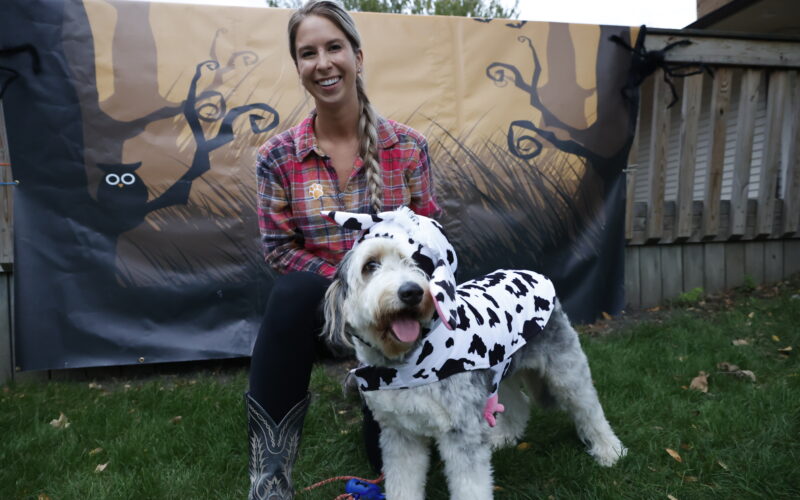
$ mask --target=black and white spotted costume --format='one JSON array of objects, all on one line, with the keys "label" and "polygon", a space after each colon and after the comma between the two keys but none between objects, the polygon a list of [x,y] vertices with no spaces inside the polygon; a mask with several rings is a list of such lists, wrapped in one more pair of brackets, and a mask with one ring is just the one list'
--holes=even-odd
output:
[{"label": "black and white spotted costume", "polygon": [[439,317],[403,365],[392,367],[362,366],[351,371],[359,382],[361,390],[400,389],[435,382],[466,370],[489,369],[493,371],[493,384],[483,413],[490,425],[495,424],[494,413],[504,411],[497,398],[499,383],[507,372],[513,354],[544,328],[551,314],[556,298],[553,283],[542,275],[526,270],[499,270],[456,286],[454,275],[457,267],[457,256],[437,221],[416,214],[405,206],[396,210],[375,215],[340,212],[323,212],[324,216],[344,227],[362,231],[355,245],[367,238],[392,238],[402,245],[407,245],[417,264],[431,277],[429,285]]}]

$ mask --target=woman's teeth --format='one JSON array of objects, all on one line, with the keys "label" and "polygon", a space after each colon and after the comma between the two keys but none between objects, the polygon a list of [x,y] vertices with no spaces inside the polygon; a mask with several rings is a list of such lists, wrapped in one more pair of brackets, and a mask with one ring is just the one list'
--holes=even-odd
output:
[{"label": "woman's teeth", "polygon": [[341,79],[338,77],[334,77],[328,79],[322,80],[318,83],[322,86],[325,87],[330,86],[338,82]]}]

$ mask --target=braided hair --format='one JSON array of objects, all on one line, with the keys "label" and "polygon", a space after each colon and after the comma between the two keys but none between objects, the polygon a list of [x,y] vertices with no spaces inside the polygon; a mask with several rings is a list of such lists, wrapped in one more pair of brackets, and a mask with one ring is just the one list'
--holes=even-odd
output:
[{"label": "braided hair", "polygon": [[[379,159],[377,126],[378,122],[378,117],[367,96],[362,74],[359,72],[356,77],[356,87],[359,106],[359,117],[357,130],[359,138],[359,155],[363,160],[372,210],[376,213],[381,211],[383,203],[382,197],[383,187],[382,170]],[[289,48],[292,59],[297,66],[297,55],[295,49],[297,31],[301,22],[308,17],[313,16],[323,17],[331,22],[345,34],[354,51],[358,51],[361,47],[361,40],[353,19],[338,2],[331,0],[309,0],[292,14],[288,24]]]}]

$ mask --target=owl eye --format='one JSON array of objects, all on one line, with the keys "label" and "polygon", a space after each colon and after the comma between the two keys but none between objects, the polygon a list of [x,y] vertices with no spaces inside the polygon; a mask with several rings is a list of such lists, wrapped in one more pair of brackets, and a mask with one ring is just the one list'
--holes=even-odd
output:
[{"label": "owl eye", "polygon": [[105,180],[107,184],[114,186],[118,185],[120,182],[120,177],[116,174],[111,173],[113,174],[108,174],[105,176]]},{"label": "owl eye", "polygon": [[136,180],[134,175],[130,173],[126,173],[121,176],[121,180],[123,184],[128,185],[132,185],[135,181]]}]

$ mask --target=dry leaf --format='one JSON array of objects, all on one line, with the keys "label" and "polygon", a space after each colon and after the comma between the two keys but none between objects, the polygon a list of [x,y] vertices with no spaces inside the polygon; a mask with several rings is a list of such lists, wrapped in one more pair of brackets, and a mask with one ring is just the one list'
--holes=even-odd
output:
[{"label": "dry leaf", "polygon": [[778,342],[780,341],[780,337],[776,335],[772,335],[771,337],[773,341]]},{"label": "dry leaf", "polygon": [[692,446],[688,444],[684,443],[683,442],[680,446],[681,449],[687,451],[691,450],[692,448]]},{"label": "dry leaf", "polygon": [[717,368],[721,371],[726,372],[736,372],[740,370],[740,368],[736,365],[726,362],[721,362],[717,364]]},{"label": "dry leaf", "polygon": [[740,370],[734,373],[736,375],[742,378],[749,378],[752,382],[756,382],[756,377],[752,371],[748,370]]},{"label": "dry leaf", "polygon": [[106,462],[105,464],[98,464],[95,469],[95,473],[103,472],[107,467],[110,462]]},{"label": "dry leaf", "polygon": [[673,458],[677,461],[681,463],[683,462],[682,459],[680,455],[677,451],[667,448],[666,447],[666,452]]},{"label": "dry leaf", "polygon": [[171,419],[170,418],[170,423],[175,424],[177,424],[181,422],[182,420],[182,416],[176,416]]},{"label": "dry leaf", "polygon": [[601,312],[602,316],[605,320],[610,320],[614,318],[611,315],[604,311]]},{"label": "dry leaf", "polygon": [[37,500],[51,500],[51,497],[44,493],[40,493],[37,498]]},{"label": "dry leaf", "polygon": [[676,497],[670,494],[667,495],[667,496],[669,500],[679,500]]},{"label": "dry leaf", "polygon": [[656,306],[645,310],[648,312],[656,312],[660,311],[661,307],[660,306]]},{"label": "dry leaf", "polygon": [[684,481],[694,483],[694,482],[698,482],[698,478],[694,476],[686,476],[682,479],[684,479]]},{"label": "dry leaf", "polygon": [[735,346],[749,345],[749,341],[745,339],[737,339],[732,341],[732,344]]},{"label": "dry leaf", "polygon": [[530,448],[530,443],[526,442],[522,442],[518,444],[516,448],[520,451],[524,451]]},{"label": "dry leaf", "polygon": [[94,382],[92,382],[88,384],[88,387],[91,389],[102,389],[102,385],[99,384]]},{"label": "dry leaf", "polygon": [[708,375],[705,371],[700,371],[698,375],[691,381],[690,385],[690,389],[696,390],[704,393],[708,393]]},{"label": "dry leaf", "polygon": [[781,353],[785,354],[789,354],[793,350],[792,346],[785,346],[787,347],[780,348],[777,350]]},{"label": "dry leaf", "polygon": [[99,447],[89,451],[88,454],[91,456],[95,455],[102,452],[103,450],[103,449]]},{"label": "dry leaf", "polygon": [[716,462],[723,468],[723,469],[728,470],[728,466],[724,463],[721,461]]},{"label": "dry leaf", "polygon": [[755,312],[751,312],[746,316],[751,319],[755,316]]},{"label": "dry leaf", "polygon": [[50,424],[53,427],[59,429],[65,429],[69,427],[70,423],[64,413],[60,412],[59,418],[51,421]]}]

